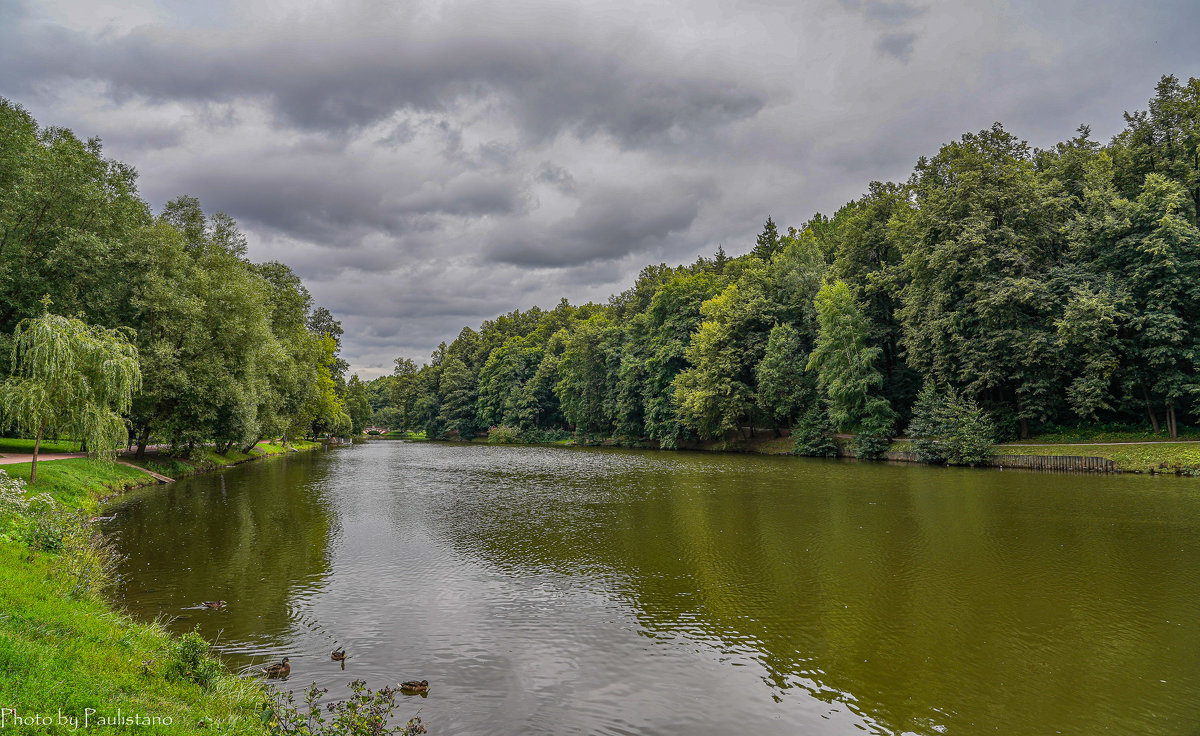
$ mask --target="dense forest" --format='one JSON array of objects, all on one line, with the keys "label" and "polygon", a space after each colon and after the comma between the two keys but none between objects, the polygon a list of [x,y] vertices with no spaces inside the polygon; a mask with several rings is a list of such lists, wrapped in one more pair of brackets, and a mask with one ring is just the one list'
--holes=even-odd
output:
[{"label": "dense forest", "polygon": [[1105,145],[1093,140],[1086,125],[1071,139],[1046,149],[1033,148],[998,124],[945,145],[932,158],[921,157],[907,182],[870,183],[866,194],[829,216],[815,214],[802,226],[781,231],[769,217],[750,254],[729,258],[723,250],[678,267],[647,266],[631,288],[601,304],[515,311],[463,330],[423,365],[398,358],[394,375],[371,381],[366,390],[378,423],[441,437],[473,437],[487,431],[535,440],[561,436],[655,442],[668,449],[698,439],[793,429],[799,450],[824,455],[832,432],[855,432],[860,455],[876,454],[898,433],[930,434],[939,417],[961,420],[999,438],[1023,436],[1046,426],[1113,422],[1143,424],[1170,436],[1197,417],[1200,361],[1200,81],[1163,77],[1147,110],[1125,115],[1126,127]]},{"label": "dense forest", "polygon": [[[180,449],[208,442],[223,450],[248,448],[263,438],[352,431],[351,408],[364,424],[366,389],[355,379],[345,381],[346,364],[339,356],[342,327],[328,310],[316,306],[298,276],[278,262],[255,264],[246,259],[246,240],[233,220],[222,212],[206,215],[197,199],[184,195],[169,201],[156,217],[138,193],[134,169],[103,156],[100,140],[81,140],[64,128],[39,126],[21,106],[0,98],[0,374],[11,375],[14,336],[22,322],[49,313],[71,316],[96,327],[114,329],[136,348],[140,380],[127,416],[130,439],[143,453],[147,442],[169,443]],[[79,439],[77,426],[50,426],[46,436]]]}]

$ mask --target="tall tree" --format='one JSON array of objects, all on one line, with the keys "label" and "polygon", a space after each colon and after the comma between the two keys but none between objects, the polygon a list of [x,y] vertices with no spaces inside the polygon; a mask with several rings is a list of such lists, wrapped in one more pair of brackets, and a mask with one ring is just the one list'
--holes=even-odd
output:
[{"label": "tall tree", "polygon": [[41,440],[47,430],[55,430],[86,441],[89,452],[100,457],[111,457],[127,437],[126,425],[121,415],[129,409],[133,393],[140,386],[137,352],[126,332],[89,325],[78,319],[49,314],[49,298],[44,301],[47,311],[40,317],[23,320],[15,332],[13,362],[17,372],[2,385],[0,401],[8,425],[35,437],[30,480],[35,481]]},{"label": "tall tree", "polygon": [[753,256],[762,260],[768,262],[783,248],[776,224],[770,216],[765,223],[763,231],[757,236],[755,246],[752,251]]},{"label": "tall tree", "polygon": [[868,344],[869,327],[862,308],[845,282],[839,280],[828,283],[817,293],[816,306],[820,329],[806,369],[817,373],[819,388],[827,399],[830,419],[837,430],[846,431],[857,427],[878,402],[876,394],[884,381],[876,366],[881,354],[881,348]]}]

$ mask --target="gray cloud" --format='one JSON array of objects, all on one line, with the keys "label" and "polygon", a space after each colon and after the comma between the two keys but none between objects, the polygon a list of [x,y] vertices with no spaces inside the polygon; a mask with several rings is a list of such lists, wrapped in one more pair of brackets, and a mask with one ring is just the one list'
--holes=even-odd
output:
[{"label": "gray cloud", "polygon": [[1143,107],[1161,73],[1196,74],[1200,7],[1186,0],[1147,4],[1123,0],[966,4],[873,0],[750,0],[734,9],[724,3],[615,0],[570,6],[548,2],[318,0],[290,7],[253,3],[183,4],[146,0],[0,0],[0,94],[22,102],[42,121],[104,138],[108,153],[139,168],[143,195],[156,207],[181,192],[197,195],[209,210],[226,210],[247,230],[252,258],[283,260],[304,277],[315,297],[345,321],[345,356],[368,376],[386,372],[398,353],[421,359],[464,326],[516,308],[607,299],[649,262],[686,263],[723,245],[732,254],[748,251],[767,213],[784,225],[799,225],[815,211],[831,212],[876,179],[904,179],[918,156],[997,119],[1036,145],[1052,145],[1086,121],[1102,139],[1122,127],[1120,111]]}]

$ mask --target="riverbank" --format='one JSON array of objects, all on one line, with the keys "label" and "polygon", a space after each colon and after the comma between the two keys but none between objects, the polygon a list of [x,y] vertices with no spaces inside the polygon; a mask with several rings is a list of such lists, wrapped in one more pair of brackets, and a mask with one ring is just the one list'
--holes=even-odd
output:
[{"label": "riverbank", "polygon": [[[1147,432],[1105,430],[1092,431],[1076,430],[1050,432],[1024,440],[997,444],[992,447],[997,467],[1031,466],[1035,469],[1058,470],[1062,469],[1101,470],[1108,472],[1191,475],[1200,475],[1200,430],[1190,429],[1181,431],[1179,439],[1173,439]],[[689,442],[681,445],[679,450],[708,452],[726,452],[777,455],[794,455],[794,442],[788,434],[777,436],[770,430],[760,430],[752,437],[737,436],[714,440]],[[616,446],[659,450],[657,443],[649,441],[622,443],[611,440],[589,442],[570,439],[551,442],[523,442],[508,438],[499,443],[483,435],[469,441],[474,444],[498,444],[544,446]],[[908,440],[893,442],[883,460],[919,462]],[[422,434],[393,432],[372,439],[403,439],[411,441],[430,441]],[[854,457],[849,436],[836,439],[842,457]],[[1058,462],[1014,461],[1013,456],[1052,458]],[[1082,457],[1104,462],[1081,461]]]},{"label": "riverbank", "polygon": [[[66,733],[74,730],[69,719],[89,717],[88,730],[104,733],[194,733],[201,730],[227,734],[265,734],[259,713],[267,695],[259,683],[223,671],[204,671],[181,638],[172,636],[156,623],[142,624],[115,610],[102,594],[108,574],[102,553],[78,521],[78,512],[92,515],[109,499],[136,487],[161,482],[137,467],[78,458],[39,463],[37,482],[26,487],[27,495],[49,494],[64,512],[61,526],[46,530],[41,520],[33,531],[10,523],[0,538],[0,564],[6,572],[0,587],[0,709],[11,709],[25,721],[0,723],[0,730],[16,724],[18,733]],[[122,459],[173,478],[292,451],[315,449],[321,444],[305,442],[289,447],[262,443],[251,452],[220,455],[208,449],[187,459],[151,456],[144,460]],[[0,467],[10,477],[28,479],[28,462]],[[45,542],[46,534],[62,536]]]}]

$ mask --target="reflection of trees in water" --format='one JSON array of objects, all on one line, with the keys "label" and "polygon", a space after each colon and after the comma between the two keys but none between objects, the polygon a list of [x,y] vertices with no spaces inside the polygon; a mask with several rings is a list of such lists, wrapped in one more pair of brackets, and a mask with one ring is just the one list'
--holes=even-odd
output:
[{"label": "reflection of trees in water", "polygon": [[[317,587],[330,571],[328,553],[333,515],[321,489],[327,466],[311,457],[298,456],[246,464],[220,474],[193,477],[155,490],[156,497],[135,499],[122,509],[116,528],[119,549],[127,558],[122,564],[122,599],[133,612],[149,618],[161,613],[183,617],[171,624],[174,629],[187,629],[198,623],[207,639],[229,641],[272,640],[290,627],[289,602],[297,592]],[[225,599],[229,605],[220,612],[181,610],[201,600]]]},{"label": "reflection of trees in water", "polygon": [[[1165,619],[1194,622],[1200,584],[1190,568],[1199,547],[1192,526],[1160,523],[1180,511],[1178,497],[1148,496],[1120,484],[1143,480],[1029,475],[849,464],[750,466],[761,459],[701,458],[690,473],[681,462],[671,472],[639,471],[581,482],[567,472],[525,473],[519,490],[492,482],[471,487],[429,518],[449,542],[517,575],[534,568],[585,576],[628,602],[647,633],[669,639],[680,636],[759,661],[777,694],[796,686],[827,702],[840,702],[890,731],[928,732],[942,722],[963,733],[987,727],[1015,733],[1030,725],[1076,731],[1083,723],[1145,733],[1170,732],[1158,714],[1166,710],[1161,679],[1191,676],[1193,693],[1200,680],[1190,663],[1200,650],[1185,626],[1158,625]],[[1101,482],[1117,486],[1107,499],[1097,499]]]}]

